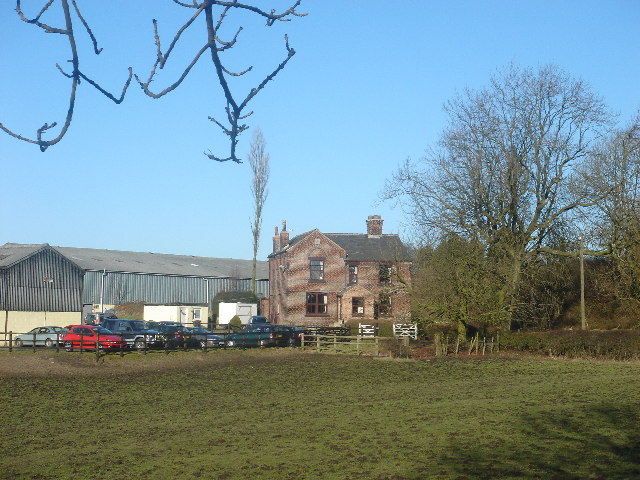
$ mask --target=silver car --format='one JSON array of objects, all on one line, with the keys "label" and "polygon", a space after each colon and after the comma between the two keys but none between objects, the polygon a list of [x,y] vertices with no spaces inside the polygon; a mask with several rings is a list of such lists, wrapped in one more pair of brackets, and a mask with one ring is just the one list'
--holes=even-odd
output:
[{"label": "silver car", "polygon": [[66,329],[56,326],[46,326],[44,327],[37,327],[24,334],[17,335],[14,339],[14,344],[16,347],[29,346],[40,346],[44,346],[48,348],[54,347],[58,341],[58,345],[62,345],[62,338],[67,331]]}]

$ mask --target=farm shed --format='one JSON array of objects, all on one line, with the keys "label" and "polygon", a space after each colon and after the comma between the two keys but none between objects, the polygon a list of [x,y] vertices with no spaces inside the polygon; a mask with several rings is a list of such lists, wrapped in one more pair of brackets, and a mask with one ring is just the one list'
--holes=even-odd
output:
[{"label": "farm shed", "polygon": [[143,319],[146,321],[159,321],[178,322],[190,326],[199,324],[204,326],[208,326],[207,321],[209,310],[208,306],[200,305],[190,305],[182,304],[180,305],[144,305]]},{"label": "farm shed", "polygon": [[[0,247],[0,314],[4,320],[3,330],[24,331],[39,325],[66,324],[80,322],[82,311],[99,311],[114,305],[133,302],[156,305],[200,305],[206,307],[217,294],[224,291],[250,291],[252,261],[233,259],[67,247],[54,247],[47,244],[29,245],[8,243]],[[267,262],[259,262],[257,266],[257,296],[267,298],[269,289]]]},{"label": "farm shed", "polygon": [[38,325],[59,325],[79,322],[82,307],[81,296],[84,272],[79,266],[49,245],[21,245],[10,244],[0,247],[0,317],[2,321],[2,332],[12,331],[24,332]]}]

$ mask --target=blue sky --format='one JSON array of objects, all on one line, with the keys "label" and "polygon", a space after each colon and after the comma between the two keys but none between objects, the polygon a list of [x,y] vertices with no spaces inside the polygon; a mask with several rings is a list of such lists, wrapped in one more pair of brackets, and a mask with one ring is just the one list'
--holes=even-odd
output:
[{"label": "blue sky", "polygon": [[[640,107],[640,0],[589,1],[539,1],[303,0],[302,9],[310,15],[268,28],[252,17],[230,18],[229,26],[244,25],[237,48],[227,54],[229,68],[241,70],[253,64],[255,75],[231,84],[242,93],[284,58],[284,32],[297,52],[285,70],[256,97],[248,124],[262,128],[271,158],[269,194],[265,208],[259,258],[267,259],[274,227],[286,219],[292,236],[318,227],[323,232],[365,232],[367,215],[382,214],[385,233],[408,234],[402,210],[377,200],[386,180],[406,157],[419,158],[426,147],[434,145],[447,120],[441,106],[461,90],[485,86],[492,74],[510,62],[533,67],[554,63],[571,75],[586,80],[625,124]],[[251,259],[251,217],[250,172],[247,164],[215,163],[203,155],[206,150],[227,154],[227,140],[206,117],[223,117],[224,101],[210,62],[203,61],[177,91],[158,101],[148,98],[133,84],[123,105],[115,105],[86,85],[80,86],[73,123],[62,142],[43,153],[0,132],[1,191],[0,212],[0,243],[12,242]],[[69,58],[63,36],[47,34],[17,19],[14,2],[5,1],[0,11],[0,123],[30,136],[43,122],[62,121],[67,110],[68,82],[54,67]],[[77,1],[104,51],[97,57],[91,53],[88,36],[77,33],[83,71],[113,93],[120,90],[130,65],[145,78],[155,57],[151,18],[157,18],[165,47],[190,12],[167,0],[111,0],[107,2]],[[161,87],[171,84],[202,43],[205,33],[199,26],[184,41],[156,82]],[[45,1],[22,1],[26,14],[33,15]],[[238,150],[245,159],[252,131],[242,136]],[[259,5],[282,8],[288,1],[263,0]],[[58,23],[56,14],[43,20]]]}]

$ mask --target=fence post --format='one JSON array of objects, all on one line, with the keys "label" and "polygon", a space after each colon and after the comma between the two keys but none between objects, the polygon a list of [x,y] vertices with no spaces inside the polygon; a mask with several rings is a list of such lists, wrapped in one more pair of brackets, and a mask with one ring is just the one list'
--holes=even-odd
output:
[{"label": "fence post", "polygon": [[9,331],[9,353],[12,353],[13,349],[13,332],[11,331]]},{"label": "fence post", "polygon": [[60,343],[60,334],[58,333],[56,333],[56,353],[59,353]]},{"label": "fence post", "polygon": [[499,332],[497,332],[496,335],[496,351],[498,354],[500,350],[499,349]]},{"label": "fence post", "polygon": [[84,344],[84,336],[82,332],[80,335],[80,340],[79,349],[81,354],[82,354],[84,349],[83,350]]},{"label": "fence post", "polygon": [[319,354],[320,350],[320,335],[317,334],[316,337],[316,350]]},{"label": "fence post", "polygon": [[32,348],[33,353],[37,352],[36,351],[36,334],[34,331],[33,335],[33,339]]},{"label": "fence post", "polygon": [[441,356],[441,340],[440,338],[441,334],[439,333],[435,333],[434,335],[435,351],[435,355],[437,356]]},{"label": "fence post", "polygon": [[119,352],[121,359],[124,355],[123,347],[124,337],[124,333],[122,332],[120,332],[120,339]]},{"label": "fence post", "polygon": [[479,333],[476,333],[475,346],[475,352],[476,356],[478,354],[479,344]]},{"label": "fence post", "polygon": [[380,356],[379,339],[378,335],[377,337],[376,335],[375,339],[376,355],[377,357]]},{"label": "fence post", "polygon": [[100,357],[100,353],[99,334],[100,336],[99,332],[96,332],[95,348],[96,356],[96,362],[98,362]]},{"label": "fence post", "polygon": [[333,338],[334,353],[337,353],[337,335],[334,335]]}]

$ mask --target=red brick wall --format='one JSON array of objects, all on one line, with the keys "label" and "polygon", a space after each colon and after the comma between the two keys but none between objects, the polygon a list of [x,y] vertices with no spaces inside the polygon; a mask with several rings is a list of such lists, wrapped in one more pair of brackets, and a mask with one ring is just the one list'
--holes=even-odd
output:
[{"label": "red brick wall", "polygon": [[[345,262],[345,251],[318,231],[314,230],[287,250],[269,258],[270,278],[270,319],[276,323],[303,325],[331,325],[340,324],[352,319],[352,297],[365,297],[365,316],[353,318],[369,322],[374,320],[374,303],[381,292],[391,293],[392,312],[389,318],[398,317],[404,319],[409,310],[409,300],[400,283],[395,280],[390,284],[380,284],[379,262],[358,262],[358,284],[348,289],[348,262]],[[311,292],[326,293],[328,297],[328,310],[326,315],[311,315],[306,313],[306,295]],[[322,282],[310,280],[309,258],[324,258],[324,274]],[[405,278],[409,279],[409,262],[393,265]]]}]

